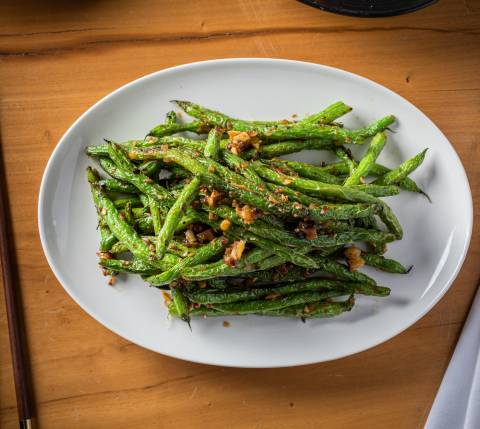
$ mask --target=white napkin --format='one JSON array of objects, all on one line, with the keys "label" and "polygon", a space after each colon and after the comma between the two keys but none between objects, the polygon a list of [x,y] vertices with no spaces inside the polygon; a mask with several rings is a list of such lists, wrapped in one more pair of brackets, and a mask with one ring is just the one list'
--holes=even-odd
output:
[{"label": "white napkin", "polygon": [[480,292],[477,293],[461,335],[430,412],[424,429],[480,429]]}]

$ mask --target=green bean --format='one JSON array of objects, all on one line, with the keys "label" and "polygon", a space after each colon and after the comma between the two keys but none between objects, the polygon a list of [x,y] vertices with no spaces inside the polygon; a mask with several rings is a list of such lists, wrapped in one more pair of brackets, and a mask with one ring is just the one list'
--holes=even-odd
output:
[{"label": "green bean", "polygon": [[178,180],[171,184],[169,182],[168,186],[168,190],[173,197],[176,198],[178,194],[191,179],[192,176],[187,172],[187,176],[183,179]]},{"label": "green bean", "polygon": [[[262,285],[275,283],[276,284],[294,281],[311,277],[315,272],[315,270],[308,270],[302,267],[286,264],[281,265],[268,270],[257,271],[241,274],[237,277],[233,278],[228,278],[224,280],[227,284],[240,285]],[[211,287],[215,287],[214,283]]]},{"label": "green bean", "polygon": [[386,288],[359,284],[350,284],[334,280],[320,279],[298,282],[294,282],[281,286],[265,288],[233,289],[223,292],[219,292],[215,290],[199,290],[188,293],[187,296],[191,302],[202,304],[223,304],[241,301],[246,301],[271,296],[275,298],[279,296],[295,294],[300,292],[334,290],[346,294],[355,291],[364,292],[369,295],[374,295],[383,296],[388,295],[390,289]]},{"label": "green bean", "polygon": [[[328,300],[315,302],[311,303],[306,306],[303,304],[286,307],[281,309],[252,313],[252,314],[264,316],[289,317],[293,317],[305,319],[333,317],[347,311],[350,311],[354,304],[353,296],[351,296],[347,301],[333,302]],[[223,317],[231,315],[237,315],[236,311],[229,313],[224,311],[220,311],[209,307],[202,306],[190,309],[190,315],[193,316]],[[179,318],[178,314],[172,304],[170,304],[169,309],[170,314]]]},{"label": "green bean", "polygon": [[111,200],[101,191],[99,186],[92,182],[91,187],[99,206],[109,228],[118,240],[125,244],[129,251],[138,259],[148,261],[151,259],[150,250],[145,242],[140,238],[132,227],[120,217],[119,213]]},{"label": "green bean", "polygon": [[144,234],[150,233],[154,234],[155,233],[154,228],[153,218],[150,216],[145,216],[135,219],[135,221],[134,227],[138,230]]},{"label": "green bean", "polygon": [[162,285],[170,283],[181,275],[183,269],[193,265],[201,264],[209,260],[220,253],[228,242],[223,238],[217,238],[198,249],[194,255],[184,258],[177,264],[168,270],[158,275],[147,277],[146,281],[154,285]]},{"label": "green bean", "polygon": [[149,131],[148,136],[160,137],[167,136],[177,133],[186,131],[193,132],[199,134],[203,134],[209,131],[209,127],[200,121],[195,121],[193,122],[180,124],[178,123],[160,124]]},{"label": "green bean", "polygon": [[[197,252],[197,248],[188,247],[188,246],[180,242],[172,240],[169,244],[168,248],[168,252],[173,253],[182,257],[191,256]],[[156,236],[152,238],[156,239]]]},{"label": "green bean", "polygon": [[349,219],[351,220],[333,221],[328,221],[323,223],[319,225],[318,226],[323,233],[328,233],[326,234],[333,233],[344,232],[348,232],[354,225],[356,219]]},{"label": "green bean", "polygon": [[352,108],[344,103],[340,101],[329,106],[321,112],[308,116],[299,122],[301,124],[314,124],[319,123],[324,124],[328,124],[334,121],[352,110]]},{"label": "green bean", "polygon": [[363,144],[367,138],[371,137],[379,132],[384,130],[396,120],[393,116],[386,116],[371,124],[366,127],[355,130],[348,130],[341,128],[327,125],[323,126],[301,125],[296,125],[273,128],[261,127],[257,127],[253,128],[259,135],[271,140],[300,139],[323,139],[334,142],[357,144]]},{"label": "green bean", "polygon": [[307,304],[333,297],[345,295],[345,291],[328,290],[323,292],[302,292],[271,300],[257,300],[219,304],[211,304],[212,308],[223,312],[241,315],[242,314],[249,314],[280,309],[294,305],[303,304]]},{"label": "green bean", "polygon": [[[201,317],[210,316],[221,316],[225,317],[226,313],[221,312],[208,307],[201,306],[197,308],[195,307],[189,309],[189,316],[203,316]],[[179,313],[172,300],[168,305],[168,309],[170,316],[175,317],[180,317]]]},{"label": "green bean", "polygon": [[211,279],[217,277],[231,277],[250,272],[259,270],[268,269],[284,263],[283,257],[275,256],[271,256],[272,252],[257,248],[251,251],[240,259],[234,267],[227,264],[222,260],[207,264],[201,264],[185,268],[182,272],[182,278],[191,281],[199,281]]},{"label": "green bean", "polygon": [[279,310],[263,312],[261,315],[269,316],[296,317],[304,319],[318,318],[333,317],[352,309],[355,301],[353,295],[351,295],[348,300],[339,302],[316,302],[312,303],[307,306],[307,312],[304,305],[292,306],[284,308]]},{"label": "green bean", "polygon": [[[153,148],[165,145],[176,147],[187,147],[196,150],[204,150],[205,142],[201,140],[196,140],[189,138],[178,136],[166,136],[158,138],[149,135],[145,140],[140,140],[128,141],[121,143],[114,143],[120,146],[123,150],[128,151],[143,148]],[[96,146],[87,147],[87,154],[91,156],[104,157],[109,157],[108,144],[113,143],[109,141],[107,144]],[[155,174],[162,165],[159,161],[153,162],[152,160],[149,164],[145,163],[138,166],[138,170],[149,176]],[[224,144],[226,147],[226,142]]]},{"label": "green bean", "polygon": [[[103,145],[92,146],[88,146],[86,149],[86,153],[88,156],[97,157],[108,157],[108,148],[107,144],[101,144]],[[132,148],[137,146],[137,145],[142,143],[144,141],[138,140],[132,140],[124,142],[120,143],[124,147]]]},{"label": "green bean", "polygon": [[[163,259],[159,261],[159,263],[167,258],[170,253],[176,255],[183,257],[192,256],[196,251],[196,249],[188,247],[176,241],[172,241],[168,247],[168,252]],[[116,254],[121,253],[128,252],[128,249],[124,243],[118,242],[111,247],[110,253]],[[155,243],[157,237],[153,236],[142,236],[142,239],[148,243]]]},{"label": "green bean", "polygon": [[381,204],[381,209],[379,213],[379,217],[387,227],[389,231],[393,233],[399,241],[403,236],[403,230],[401,225],[395,215],[391,209],[387,204],[382,201]]},{"label": "green bean", "polygon": [[224,289],[230,286],[229,285],[227,281],[227,280],[216,278],[217,279],[212,279],[208,280],[208,283],[209,287],[215,288],[218,289]]},{"label": "green bean", "polygon": [[139,194],[139,198],[144,209],[144,214],[150,212],[150,206],[149,208],[150,203],[150,199],[147,195],[141,194]]},{"label": "green bean", "polygon": [[366,283],[358,283],[358,285],[354,287],[354,292],[358,294],[366,295],[371,296],[379,296],[383,297],[388,296],[390,295],[391,289],[387,287],[374,285]]},{"label": "green bean", "polygon": [[[139,216],[135,216],[135,228],[139,230],[144,233],[155,233],[153,220],[152,216],[148,215],[141,215]],[[179,232],[187,228],[191,224],[197,221],[197,216],[189,209],[186,215],[181,219],[176,228],[174,232]],[[134,208],[133,210],[138,210]]]},{"label": "green bean", "polygon": [[[164,216],[165,211],[157,200],[151,197],[148,197],[148,205],[150,212],[152,220],[153,228],[155,235],[159,234],[162,227],[162,220]],[[158,256],[161,258],[161,255]]]},{"label": "green bean", "polygon": [[268,121],[250,120],[242,120],[245,122],[254,125],[273,126],[278,125],[292,124],[295,122],[290,120],[283,119],[281,120]]},{"label": "green bean", "polygon": [[[178,104],[185,112],[191,116],[200,120],[205,123],[209,123],[221,128],[227,129],[231,129],[230,122],[233,119],[221,113],[205,109],[198,105],[185,101],[171,100]],[[239,123],[252,124],[250,125],[259,124],[279,124],[279,121],[271,122],[254,121],[236,120],[233,121],[238,121]]]},{"label": "green bean", "polygon": [[175,229],[175,233],[183,230],[193,223],[198,221],[198,217],[197,213],[193,210],[189,208],[186,212],[185,214],[178,223]]},{"label": "green bean", "polygon": [[192,139],[184,137],[176,136],[169,136],[160,138],[157,143],[154,147],[159,147],[165,145],[172,147],[188,148],[196,151],[203,152],[207,142],[204,140],[200,140]]},{"label": "green bean", "polygon": [[415,181],[408,177],[407,177],[402,180],[400,180],[397,184],[399,187],[407,191],[421,194],[427,198],[430,203],[432,201],[431,200],[428,194],[423,191],[416,183]]},{"label": "green bean", "polygon": [[131,193],[135,194],[138,192],[137,188],[130,184],[116,179],[110,178],[112,179],[105,179],[99,180],[98,184],[103,190],[111,192],[127,193]]},{"label": "green bean", "polygon": [[249,149],[239,155],[244,159],[261,158],[268,159],[299,152],[305,150],[327,150],[329,151],[334,150],[335,146],[331,141],[320,140],[316,139],[310,139],[302,141],[285,141],[277,143],[265,144],[260,145],[258,149]]},{"label": "green bean", "polygon": [[102,252],[106,252],[110,250],[114,244],[118,242],[117,238],[115,236],[110,230],[107,226],[99,226],[100,234],[100,251]]},{"label": "green bean", "polygon": [[107,252],[113,255],[121,253],[128,253],[129,251],[127,247],[124,243],[119,242],[117,238],[114,243],[110,248],[103,251],[101,249],[101,252]]},{"label": "green bean", "polygon": [[312,179],[325,183],[336,184],[342,184],[338,177],[325,172],[321,169],[317,167],[302,162],[281,160],[273,160],[274,165],[279,166],[286,166],[305,178]]},{"label": "green bean", "polygon": [[[343,160],[332,163],[327,164],[323,164],[323,162],[321,166],[311,166],[326,173],[337,176],[345,175],[350,173],[349,164],[346,160],[344,160],[340,157]],[[375,165],[370,172],[373,173]],[[340,148],[345,149],[342,145]],[[349,158],[350,162],[352,160]]]},{"label": "green bean", "polygon": [[138,188],[139,191],[158,202],[162,208],[165,215],[165,204],[172,202],[172,199],[168,192],[162,187],[156,183],[152,183],[152,179],[142,173],[135,174],[133,165],[132,165],[120,146],[109,142],[108,149],[110,157],[115,164],[118,170],[125,180]]},{"label": "green bean", "polygon": [[279,158],[274,158],[274,159],[267,161],[261,161],[266,165],[267,165],[271,168],[281,173],[292,176],[302,176],[299,174],[292,168],[287,164],[287,161]]},{"label": "green bean", "polygon": [[161,259],[165,253],[168,245],[174,234],[178,224],[180,221],[189,204],[192,202],[196,195],[201,182],[199,178],[193,178],[191,182],[186,186],[184,188],[177,199],[168,212],[166,216],[165,221],[158,235],[157,243],[156,247],[157,257]]},{"label": "green bean", "polygon": [[428,149],[424,149],[424,150],[412,158],[399,165],[399,166],[378,179],[376,181],[377,184],[386,185],[399,183],[400,181],[404,179],[417,168],[422,164]]},{"label": "green bean", "polygon": [[[191,302],[203,304],[215,304],[232,303],[234,302],[252,300],[262,298],[275,293],[281,294],[277,289],[285,290],[285,287],[281,288],[264,288],[231,290],[223,292],[214,291],[216,293],[208,293],[211,291],[197,291],[188,293],[188,297]],[[289,288],[285,294],[296,292],[296,291]],[[315,289],[321,289],[320,287]]]},{"label": "green bean", "polygon": [[[109,158],[107,153],[107,156],[103,156],[99,158],[99,161],[100,165],[104,171],[112,177],[120,181],[124,181],[125,177],[126,177],[116,166],[113,161]],[[138,192],[138,188],[137,191],[135,192]]]},{"label": "green bean", "polygon": [[308,179],[304,179],[297,177],[285,175],[269,168],[259,161],[254,161],[252,165],[256,172],[262,177],[270,181],[281,185],[285,185],[306,193],[318,196],[322,198],[355,202],[364,202],[368,203],[379,204],[380,200],[364,192],[338,185],[326,184]]},{"label": "green bean", "polygon": [[123,212],[119,214],[122,215],[123,213],[124,219],[128,224],[133,225],[134,225],[135,221],[134,214],[133,216],[132,206],[131,202],[127,202],[123,211]]},{"label": "green bean", "polygon": [[[317,168],[334,175],[349,174],[349,169],[345,161],[335,163],[331,164],[321,167],[315,167]],[[418,186],[411,178],[405,177],[404,179],[400,180],[396,183],[399,187],[407,191],[422,194],[430,201],[430,197],[421,189]],[[370,175],[374,176],[379,177],[383,176],[392,170],[380,164],[374,164],[370,171]],[[381,184],[376,181],[375,182],[377,184]]]},{"label": "green bean", "polygon": [[382,197],[398,195],[400,192],[400,187],[393,185],[380,185],[374,184],[368,183],[370,184],[360,184],[356,185],[348,186],[348,188],[364,192],[372,196],[377,197]]},{"label": "green bean", "polygon": [[114,200],[113,201],[114,204],[116,208],[124,208],[127,204],[134,205],[137,207],[142,205],[141,204],[139,197],[135,197],[131,196],[133,197],[127,197]]},{"label": "green bean", "polygon": [[[272,251],[272,249],[267,249],[258,247],[254,250],[250,251],[250,254],[245,257],[234,267],[229,267],[237,269],[239,270],[228,270],[223,276],[229,277],[233,275],[237,275],[255,270],[255,266],[259,270],[263,270],[275,267],[285,262],[285,259],[278,255],[275,255]],[[255,262],[254,261],[253,254],[258,250],[263,251],[263,258]]]},{"label": "green bean", "polygon": [[[87,155],[97,157],[109,157],[108,144],[114,143],[120,146],[125,150],[129,150],[137,148],[156,146],[161,140],[156,137],[147,136],[144,140],[130,140],[118,143],[111,140],[104,139],[106,143],[101,145],[94,146],[90,146],[86,148]],[[145,169],[145,166],[139,166],[140,169]]]},{"label": "green bean", "polygon": [[214,160],[218,160],[219,156],[220,148],[220,140],[223,133],[224,132],[217,128],[212,128],[208,135],[207,142],[204,149],[204,156],[207,158],[211,158]]},{"label": "green bean", "polygon": [[319,247],[327,247],[346,244],[358,241],[377,242],[389,242],[394,241],[396,237],[393,233],[375,230],[352,227],[350,230],[336,233],[332,235],[317,235],[317,237],[311,241],[312,246]]},{"label": "green bean", "polygon": [[238,156],[227,150],[222,150],[221,152],[222,160],[231,168],[235,170],[253,183],[265,189],[266,185],[263,181],[251,167],[249,163]]},{"label": "green bean", "polygon": [[259,137],[271,140],[304,139],[320,139],[345,143],[362,144],[366,138],[371,137],[379,132],[384,130],[395,121],[394,115],[387,116],[363,128],[352,131],[333,126],[326,125],[306,124],[299,123],[286,125],[268,125],[254,124],[241,120],[232,118],[219,112],[213,111],[193,103],[186,101],[175,100],[178,105],[189,115],[201,120],[214,126],[218,126],[225,129],[234,129],[238,131],[255,131]]},{"label": "green bean", "polygon": [[268,189],[276,194],[285,195],[289,200],[298,202],[304,205],[308,206],[313,205],[314,207],[326,203],[323,201],[318,199],[302,193],[286,186],[281,186],[273,183],[267,182],[266,184]]},{"label": "green bean", "polygon": [[176,310],[176,314],[184,321],[190,325],[189,307],[189,303],[187,298],[179,288],[171,288],[172,302]]},{"label": "green bean", "polygon": [[344,184],[346,186],[350,186],[359,184],[362,178],[368,176],[371,169],[383,148],[386,142],[386,135],[384,132],[380,132],[373,138],[368,148],[366,153],[362,159],[350,175],[346,180]]},{"label": "green bean", "polygon": [[373,215],[362,218],[356,219],[356,226],[364,228],[379,229],[378,223],[374,215]]},{"label": "green bean", "polygon": [[124,253],[129,251],[126,245],[123,243],[117,241],[109,250],[110,253],[115,254]]},{"label": "green bean", "polygon": [[106,268],[111,269],[117,272],[122,272],[142,274],[152,274],[157,273],[161,271],[169,269],[173,265],[174,265],[179,258],[174,255],[170,254],[166,254],[164,259],[160,262],[159,260],[159,265],[162,265],[162,268],[154,267],[145,261],[137,260],[130,261],[126,260],[112,259],[100,259],[99,265]]},{"label": "green bean", "polygon": [[[406,177],[396,183],[401,188],[407,191],[421,194],[427,198],[430,203],[431,201],[429,195],[422,190],[416,183],[415,181],[408,177]],[[376,164],[372,169],[371,174],[379,177],[385,175],[392,170],[380,164]]]},{"label": "green bean", "polygon": [[360,272],[356,271],[350,271],[345,265],[338,262],[333,259],[328,259],[323,257],[321,258],[314,258],[318,265],[318,269],[333,275],[338,279],[348,281],[376,285],[376,281],[368,276]]},{"label": "green bean", "polygon": [[149,177],[155,177],[160,171],[162,167],[162,163],[160,161],[156,160],[151,160],[153,161],[148,161],[143,163],[138,166],[138,171],[144,174]]},{"label": "green bean", "polygon": [[86,154],[89,156],[93,157],[108,156],[108,153],[106,145],[98,145],[96,146],[88,146],[85,150]]},{"label": "green bean", "polygon": [[362,257],[364,260],[366,265],[374,267],[380,270],[392,273],[406,274],[410,271],[412,267],[406,269],[402,264],[395,260],[386,258],[382,256],[374,254],[368,253],[362,253]]},{"label": "green bean", "polygon": [[89,167],[87,170],[87,179],[90,184],[91,188],[92,197],[97,212],[99,224],[100,236],[100,251],[104,252],[110,250],[113,245],[118,241],[114,234],[110,230],[104,221],[104,217],[102,213],[98,196],[94,186],[98,186],[99,181],[99,177],[98,172],[93,169]]}]

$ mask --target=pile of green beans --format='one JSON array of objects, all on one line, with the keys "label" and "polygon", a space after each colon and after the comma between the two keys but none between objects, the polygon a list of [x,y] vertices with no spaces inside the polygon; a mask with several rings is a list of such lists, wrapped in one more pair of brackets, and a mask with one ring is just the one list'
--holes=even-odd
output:
[{"label": "pile of green beans", "polygon": [[[424,191],[408,176],[423,163],[427,149],[391,170],[376,161],[388,141],[387,129],[396,119],[392,116],[386,116],[362,128],[351,130],[339,123],[338,119],[353,109],[341,101],[301,120],[255,121],[238,119],[187,101],[175,101],[185,113],[194,118],[193,122],[181,122],[176,111],[168,112],[163,123],[154,127],[144,139],[120,142],[105,140],[104,144],[88,147],[86,151],[106,174],[102,177],[96,169],[88,167],[87,176],[98,217],[98,228],[100,232],[99,264],[112,285],[121,273],[140,275],[147,283],[163,291],[170,315],[189,323],[192,316],[258,315],[306,319],[336,316],[353,308],[356,295],[386,297],[391,291],[358,269],[365,265],[390,273],[407,274],[410,270],[397,261],[383,256],[388,243],[402,238],[402,227],[392,210],[381,197],[396,195],[402,190],[425,195]],[[278,158],[302,150],[330,151],[339,160],[329,164],[315,165]],[[369,145],[362,159],[355,159],[347,147],[351,144]],[[183,137],[182,132],[195,133],[197,138]]]}]

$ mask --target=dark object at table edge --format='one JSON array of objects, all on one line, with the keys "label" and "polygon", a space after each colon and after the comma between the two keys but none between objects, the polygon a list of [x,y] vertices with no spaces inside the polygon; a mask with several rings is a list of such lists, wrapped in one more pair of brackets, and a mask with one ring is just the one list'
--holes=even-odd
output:
[{"label": "dark object at table edge", "polygon": [[394,8],[388,10],[362,9],[356,9],[339,6],[335,6],[321,0],[296,0],[298,1],[312,7],[332,13],[363,18],[376,18],[396,16],[413,12],[414,12],[434,4],[439,0],[431,0],[419,1],[417,4]]}]

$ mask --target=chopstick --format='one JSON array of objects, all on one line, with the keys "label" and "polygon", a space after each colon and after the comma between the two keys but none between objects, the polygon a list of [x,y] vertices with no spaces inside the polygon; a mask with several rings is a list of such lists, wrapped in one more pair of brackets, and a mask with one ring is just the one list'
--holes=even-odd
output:
[{"label": "chopstick", "polygon": [[20,429],[33,429],[34,405],[31,386],[31,380],[27,347],[25,337],[21,300],[13,239],[12,228],[10,220],[9,205],[2,148],[0,138],[0,256],[2,268],[6,307],[14,378],[19,424]]}]

